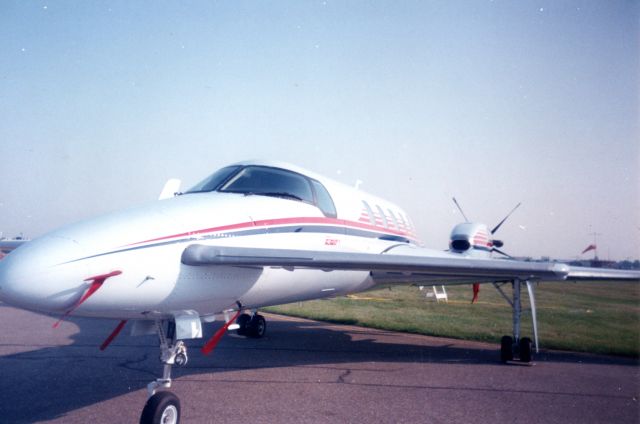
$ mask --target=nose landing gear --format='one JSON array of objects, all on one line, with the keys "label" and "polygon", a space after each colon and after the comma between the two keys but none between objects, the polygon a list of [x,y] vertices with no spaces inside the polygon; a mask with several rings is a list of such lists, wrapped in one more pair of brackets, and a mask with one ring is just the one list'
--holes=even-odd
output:
[{"label": "nose landing gear", "polygon": [[176,341],[175,336],[175,321],[161,320],[163,321],[156,321],[156,329],[160,342],[160,349],[161,351],[160,360],[163,364],[163,376],[150,383],[147,387],[149,397],[141,415],[140,424],[178,424],[180,420],[180,402],[176,395],[166,390],[171,387],[171,369],[174,364],[180,366],[186,365],[188,361],[187,349],[183,341]]}]

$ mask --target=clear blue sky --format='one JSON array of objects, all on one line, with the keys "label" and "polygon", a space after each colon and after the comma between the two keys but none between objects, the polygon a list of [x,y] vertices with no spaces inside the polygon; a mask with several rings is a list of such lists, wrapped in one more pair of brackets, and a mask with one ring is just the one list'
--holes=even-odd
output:
[{"label": "clear blue sky", "polygon": [[2,1],[0,7],[0,227],[6,237],[22,232],[32,237],[76,220],[156,198],[167,178],[180,177],[188,187],[226,163],[253,158],[277,159],[291,162],[350,184],[362,179],[362,188],[402,205],[416,222],[420,236],[428,246],[446,248],[450,228],[462,219],[450,200],[455,194],[470,218],[493,226],[520,200],[524,204],[499,232],[512,255],[574,257],[593,240],[589,232],[598,231],[600,256],[618,259],[640,256],[640,148],[639,99],[640,3],[636,1],[326,1],[245,2],[241,1],[133,2]]}]

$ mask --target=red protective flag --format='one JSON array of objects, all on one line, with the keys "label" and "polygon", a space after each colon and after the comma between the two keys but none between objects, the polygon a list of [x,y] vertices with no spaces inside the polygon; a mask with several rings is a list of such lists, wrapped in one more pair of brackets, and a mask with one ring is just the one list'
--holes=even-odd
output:
[{"label": "red protective flag", "polygon": [[471,302],[472,304],[476,302],[478,299],[478,297],[480,289],[480,284],[478,283],[474,283],[473,286],[473,298]]},{"label": "red protective flag", "polygon": [[238,310],[236,314],[218,330],[216,332],[211,339],[209,339],[205,345],[201,348],[202,354],[208,355],[216,346],[229,327],[238,317],[241,314],[242,310]]},{"label": "red protective flag", "polygon": [[583,254],[591,250],[595,250],[596,249],[596,245],[595,244],[591,244],[585,248],[585,249],[580,253]]}]

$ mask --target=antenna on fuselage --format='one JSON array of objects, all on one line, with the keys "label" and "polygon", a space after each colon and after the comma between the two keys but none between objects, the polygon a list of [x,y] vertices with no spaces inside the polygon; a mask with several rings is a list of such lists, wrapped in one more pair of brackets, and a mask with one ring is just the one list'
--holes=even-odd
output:
[{"label": "antenna on fuselage", "polygon": [[470,222],[464,213],[461,207],[457,201],[455,197],[452,197],[453,201],[464,218],[467,223],[469,223]]}]

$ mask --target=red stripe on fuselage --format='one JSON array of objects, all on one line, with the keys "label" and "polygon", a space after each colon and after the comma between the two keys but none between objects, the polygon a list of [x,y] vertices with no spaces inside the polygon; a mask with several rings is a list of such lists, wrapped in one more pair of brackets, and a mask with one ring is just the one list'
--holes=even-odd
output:
[{"label": "red stripe on fuselage", "polygon": [[201,234],[220,232],[255,227],[265,227],[296,224],[319,224],[334,225],[348,227],[352,227],[397,235],[415,239],[415,235],[411,232],[399,231],[393,230],[382,226],[366,224],[359,222],[344,220],[335,218],[317,217],[298,217],[294,218],[281,218],[253,221],[208,228],[150,239],[125,245],[127,247],[176,238],[185,237]]},{"label": "red stripe on fuselage", "polygon": [[129,244],[124,246],[133,246],[146,243],[153,242],[175,238],[207,233],[212,232],[219,232],[223,231],[240,229],[254,226],[254,222],[247,222],[245,223],[233,224],[224,226],[216,227],[188,232],[166,236],[156,238],[138,242]]}]

